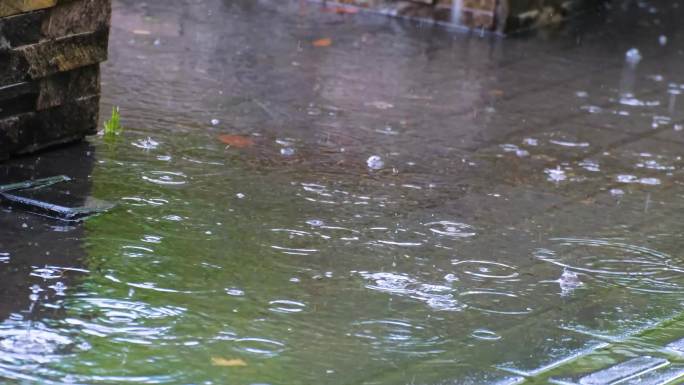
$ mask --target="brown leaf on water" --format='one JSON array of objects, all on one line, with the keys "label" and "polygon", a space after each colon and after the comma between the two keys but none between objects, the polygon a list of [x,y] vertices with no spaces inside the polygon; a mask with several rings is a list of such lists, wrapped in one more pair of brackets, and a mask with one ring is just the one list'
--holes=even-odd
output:
[{"label": "brown leaf on water", "polygon": [[216,366],[227,367],[243,367],[247,366],[247,364],[244,360],[240,359],[228,359],[220,357],[212,357],[211,359],[212,365]]},{"label": "brown leaf on water", "polygon": [[315,47],[321,48],[322,47],[327,47],[331,45],[332,44],[332,40],[329,38],[319,38],[321,39],[314,40],[311,44]]},{"label": "brown leaf on water", "polygon": [[505,94],[503,90],[498,89],[494,89],[490,91],[490,95],[496,97],[501,97]]},{"label": "brown leaf on water", "polygon": [[344,14],[357,14],[359,10],[355,8],[338,6],[339,7],[331,7],[323,8],[323,12],[325,13]]},{"label": "brown leaf on water", "polygon": [[253,146],[254,142],[251,137],[244,135],[240,135],[224,134],[218,136],[219,141],[229,146],[237,148],[247,148]]}]

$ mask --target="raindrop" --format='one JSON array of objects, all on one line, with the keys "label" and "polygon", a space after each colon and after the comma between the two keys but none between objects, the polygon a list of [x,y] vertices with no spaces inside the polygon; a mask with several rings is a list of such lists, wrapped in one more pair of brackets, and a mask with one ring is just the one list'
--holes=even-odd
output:
[{"label": "raindrop", "polygon": [[631,48],[626,52],[625,56],[628,63],[635,64],[641,61],[642,57],[642,56],[640,52],[637,48]]}]

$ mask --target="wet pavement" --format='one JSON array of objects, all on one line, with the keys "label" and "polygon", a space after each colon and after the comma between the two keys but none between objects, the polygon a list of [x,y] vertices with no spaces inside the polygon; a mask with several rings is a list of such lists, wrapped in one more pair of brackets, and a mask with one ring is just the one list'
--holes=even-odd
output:
[{"label": "wet pavement", "polygon": [[684,208],[684,109],[678,96],[684,91],[682,28],[676,23],[684,9],[670,1],[617,2],[607,15],[580,19],[562,28],[510,39],[461,33],[374,15],[330,13],[306,1],[145,1],[115,0],[109,62],[103,67],[103,113],[119,105],[125,132],[115,137],[99,135],[83,145],[2,165],[8,183],[21,178],[65,174],[77,180],[73,193],[118,204],[109,212],[69,226],[11,208],[1,212],[0,259],[2,263],[0,343],[0,376],[5,383],[160,384],[542,384],[675,383],[682,373],[683,240],[679,215]]}]

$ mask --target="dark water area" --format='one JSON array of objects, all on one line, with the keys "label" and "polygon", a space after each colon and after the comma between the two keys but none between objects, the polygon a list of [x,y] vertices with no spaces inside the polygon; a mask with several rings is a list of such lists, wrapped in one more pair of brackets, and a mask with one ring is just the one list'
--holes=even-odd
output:
[{"label": "dark water area", "polygon": [[2,183],[63,174],[74,179],[62,187],[64,194],[113,202],[117,207],[79,223],[66,223],[6,207],[0,214],[0,382],[10,384],[558,384],[677,383],[684,361],[675,342],[684,337],[684,264],[681,214],[684,210],[684,109],[679,98],[684,89],[682,28],[678,22],[684,6],[672,1],[617,2],[606,14],[576,20],[560,28],[508,39],[457,32],[369,14],[337,14],[305,1],[115,0],[109,60],[103,67],[103,118],[118,105],[125,131],[117,137],[98,135],[79,145],[1,165]]}]

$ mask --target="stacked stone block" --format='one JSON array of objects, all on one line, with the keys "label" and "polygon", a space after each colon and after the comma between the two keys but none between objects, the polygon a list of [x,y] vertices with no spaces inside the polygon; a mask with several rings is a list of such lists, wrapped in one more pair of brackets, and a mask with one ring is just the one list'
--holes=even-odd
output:
[{"label": "stacked stone block", "polygon": [[481,29],[495,31],[502,33],[514,32],[558,23],[564,19],[585,10],[593,8],[606,0],[337,0],[337,2],[353,5],[365,8],[381,10],[385,13],[412,17],[456,24],[474,29]]},{"label": "stacked stone block", "polygon": [[82,139],[86,135],[94,133],[97,129],[100,90],[99,63],[106,60],[111,12],[111,0],[0,0],[0,159]]}]

